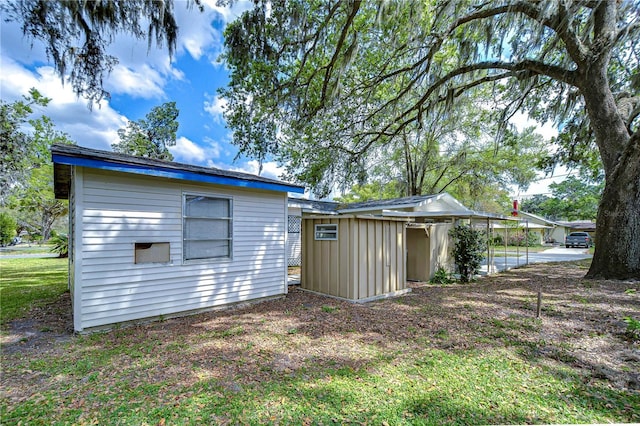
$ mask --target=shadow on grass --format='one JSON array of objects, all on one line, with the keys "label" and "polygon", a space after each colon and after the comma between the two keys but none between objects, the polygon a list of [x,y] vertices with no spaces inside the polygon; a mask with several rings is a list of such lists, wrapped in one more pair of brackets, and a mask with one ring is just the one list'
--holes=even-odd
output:
[{"label": "shadow on grass", "polygon": [[[418,289],[406,297],[359,306],[293,289],[285,299],[222,312],[215,312],[76,338],[56,353],[35,353],[11,362],[3,384],[9,394],[25,386],[38,391],[18,401],[3,399],[3,418],[66,423],[98,422],[149,423],[201,424],[206,423],[343,423],[438,424],[639,422],[639,393],[612,386],[612,382],[583,373],[585,368],[598,368],[597,359],[589,366],[578,365],[571,348],[545,337],[546,325],[533,319],[528,295],[533,274],[521,271],[508,276],[519,280],[495,285],[487,281],[468,286]],[[581,285],[580,280],[551,289],[546,300],[560,306],[543,321],[567,322],[588,332],[606,332],[595,320],[606,314],[606,308],[597,305],[593,310],[571,298]],[[637,306],[635,299],[622,298],[616,301],[624,312]],[[590,287],[592,293],[617,294],[617,287]]]}]

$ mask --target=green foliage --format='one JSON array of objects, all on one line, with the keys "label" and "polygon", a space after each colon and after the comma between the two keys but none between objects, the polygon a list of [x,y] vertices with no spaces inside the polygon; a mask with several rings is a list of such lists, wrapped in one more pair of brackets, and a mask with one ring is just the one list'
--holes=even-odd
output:
[{"label": "green foliage", "polygon": [[5,212],[0,212],[0,246],[4,246],[10,243],[16,234],[16,228],[17,224],[15,219],[9,214]]},{"label": "green foliage", "polygon": [[564,181],[551,184],[552,197],[541,195],[537,195],[530,199],[522,201],[522,210],[527,212],[532,213],[554,220],[596,220],[598,206],[605,183],[601,180],[597,183],[591,183],[585,179],[569,176]]},{"label": "green foliage", "polygon": [[115,152],[117,152],[141,157],[167,160],[174,160],[172,155],[167,148],[176,144],[176,135],[179,124],[177,120],[179,113],[175,102],[168,102],[154,108],[147,114],[145,119],[141,119],[137,121],[129,121],[126,128],[119,129],[118,132],[120,142],[111,145]]},{"label": "green foliage", "polygon": [[[287,163],[289,175],[322,193],[336,183],[345,186],[366,181],[381,163],[388,168],[381,181],[395,179],[405,187],[405,194],[456,192],[446,185],[457,185],[459,180],[505,180],[525,188],[533,177],[533,165],[544,163],[542,150],[526,152],[524,138],[514,136],[505,122],[520,107],[543,122],[557,117],[564,124],[572,117],[585,121],[579,93],[569,89],[584,82],[568,78],[564,68],[574,70],[575,50],[566,49],[565,37],[596,43],[581,34],[590,31],[594,10],[576,5],[566,11],[550,1],[538,3],[510,2],[511,8],[493,8],[491,1],[480,5],[468,1],[432,3],[339,2],[333,8],[320,0],[271,4],[261,1],[226,28],[224,58],[232,69],[229,87],[220,91],[230,105],[225,114],[241,153],[263,159],[271,155]],[[624,61],[635,63],[631,56],[620,54],[611,74],[619,88],[624,87]],[[639,10],[625,2],[616,12],[621,25]],[[639,29],[631,26],[632,31],[606,47],[618,53]],[[552,26],[542,18],[554,13]],[[573,143],[573,152],[582,152],[579,144]],[[513,34],[514,26],[523,29]]]},{"label": "green foliage", "polygon": [[627,325],[625,333],[628,337],[634,340],[640,340],[640,320],[628,316],[623,318],[623,320]]},{"label": "green foliage", "polygon": [[376,200],[391,199],[400,197],[403,195],[400,191],[396,182],[383,183],[379,181],[374,181],[366,184],[352,186],[350,190],[341,196],[333,198],[336,201],[342,203],[354,203],[372,200]]},{"label": "green foliage", "polygon": [[57,253],[59,258],[67,258],[69,253],[68,252],[69,246],[68,235],[64,234],[57,234],[51,237],[49,241],[53,245],[50,252]]},{"label": "green foliage", "polygon": [[41,162],[46,148],[33,134],[25,131],[25,127],[29,125],[35,126],[41,126],[46,118],[38,119],[30,119],[33,113],[33,108],[39,106],[45,106],[49,103],[50,99],[44,97],[36,90],[32,88],[27,96],[23,96],[22,100],[7,103],[0,99],[0,205],[6,204],[6,200],[13,188],[20,186],[27,177],[30,169]]},{"label": "green foliage", "polygon": [[483,232],[467,225],[457,225],[449,231],[449,235],[453,238],[454,245],[452,254],[458,271],[460,275],[460,280],[465,283],[471,281],[478,270],[486,249],[485,236]]},{"label": "green foliage", "polygon": [[[67,213],[67,202],[56,200],[53,191],[53,167],[49,150],[52,144],[73,144],[66,134],[56,130],[53,121],[48,117],[29,118],[32,112],[32,105],[46,106],[50,100],[41,96],[37,90],[32,89],[24,101],[17,101],[11,104],[2,104],[2,118],[3,138],[7,138],[7,143],[3,145],[3,155],[11,165],[7,167],[7,174],[2,182],[2,202],[17,212],[16,216],[20,229],[27,229],[32,236],[39,235],[42,240],[47,240],[54,222]],[[28,132],[23,129],[31,127]]]},{"label": "green foliage", "polygon": [[439,265],[430,281],[431,284],[450,284],[454,282],[454,281],[448,271],[443,265]]},{"label": "green foliage", "polygon": [[[510,229],[507,234],[507,245],[517,247],[526,247],[524,246],[532,247],[540,244],[538,236],[533,232],[526,233],[526,232],[522,230]],[[492,245],[502,246],[505,244],[504,239],[504,235],[498,233],[493,236]]]}]

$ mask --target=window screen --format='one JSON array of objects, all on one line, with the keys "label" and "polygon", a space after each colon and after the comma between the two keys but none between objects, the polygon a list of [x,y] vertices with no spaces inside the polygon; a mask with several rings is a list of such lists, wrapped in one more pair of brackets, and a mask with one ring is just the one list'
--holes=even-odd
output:
[{"label": "window screen", "polygon": [[231,199],[225,198],[219,198],[186,194],[184,198],[183,221],[183,247],[184,261],[223,258],[230,258],[232,251],[232,206]]}]

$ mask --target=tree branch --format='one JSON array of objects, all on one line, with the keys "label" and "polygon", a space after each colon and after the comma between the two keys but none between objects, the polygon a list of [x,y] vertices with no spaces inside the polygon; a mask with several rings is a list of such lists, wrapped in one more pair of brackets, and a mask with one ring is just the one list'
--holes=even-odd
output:
[{"label": "tree branch", "polygon": [[345,41],[352,23],[361,5],[361,0],[354,0],[352,7],[346,22],[342,29],[339,39],[334,50],[334,53],[329,63],[326,67],[325,77],[324,78],[320,103],[323,106],[326,100],[327,91],[332,72]]},{"label": "tree branch", "polygon": [[549,18],[545,18],[541,10],[537,7],[535,2],[527,1],[518,1],[518,2],[502,5],[488,9],[481,9],[476,12],[460,18],[455,21],[448,29],[447,34],[451,34],[458,28],[467,23],[509,13],[520,13],[553,30],[564,42],[570,55],[576,63],[582,63],[587,55],[587,50],[575,33],[574,31],[569,31],[570,25],[564,25],[571,21],[571,12],[567,10],[564,6],[560,6],[559,13]]}]

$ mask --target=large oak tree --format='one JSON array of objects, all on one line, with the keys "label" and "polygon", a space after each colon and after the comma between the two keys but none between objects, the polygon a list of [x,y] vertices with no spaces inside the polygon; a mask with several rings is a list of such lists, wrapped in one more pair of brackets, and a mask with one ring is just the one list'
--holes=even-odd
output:
[{"label": "large oak tree", "polygon": [[520,109],[539,119],[575,129],[570,137],[557,139],[561,146],[557,159],[569,161],[587,157],[591,145],[596,147],[604,169],[606,182],[597,220],[598,231],[596,251],[588,276],[612,278],[640,277],[640,148],[638,88],[640,84],[640,3],[628,0],[578,1],[468,1],[384,2],[291,0],[287,1],[261,1],[226,30],[226,58],[232,72],[230,86],[222,94],[230,101],[226,116],[234,131],[235,141],[245,153],[259,157],[273,155],[297,167],[297,178],[311,183],[354,176],[367,170],[366,153],[377,145],[387,143],[408,130],[419,129],[425,116],[441,106],[454,115],[456,99],[482,86],[491,87],[493,107],[501,107],[503,121]]},{"label": "large oak tree", "polygon": [[[595,145],[604,168],[606,183],[599,209],[597,248],[588,276],[617,278],[640,277],[640,135],[638,131],[640,71],[639,65],[640,5],[632,0],[571,1],[567,0],[499,1],[430,0],[421,2],[338,0],[257,0],[255,8],[242,15],[226,32],[226,59],[232,73],[229,89],[223,93],[230,100],[226,116],[243,153],[262,159],[273,153],[294,166],[301,181],[316,183],[333,179],[349,180],[367,172],[366,154],[371,147],[392,140],[404,132],[419,129],[425,115],[444,104],[453,114],[456,99],[479,86],[491,85],[494,105],[505,105],[504,120],[521,108],[536,118],[577,130],[562,140],[561,160],[588,159],[589,144]],[[115,32],[129,32],[173,46],[176,38],[170,1],[90,2],[30,0],[14,0],[4,7],[14,19],[22,21],[25,34],[44,41],[62,76],[67,69],[77,91],[95,100],[104,95],[100,81],[114,61],[103,53]],[[146,31],[140,24],[151,22]]]}]

